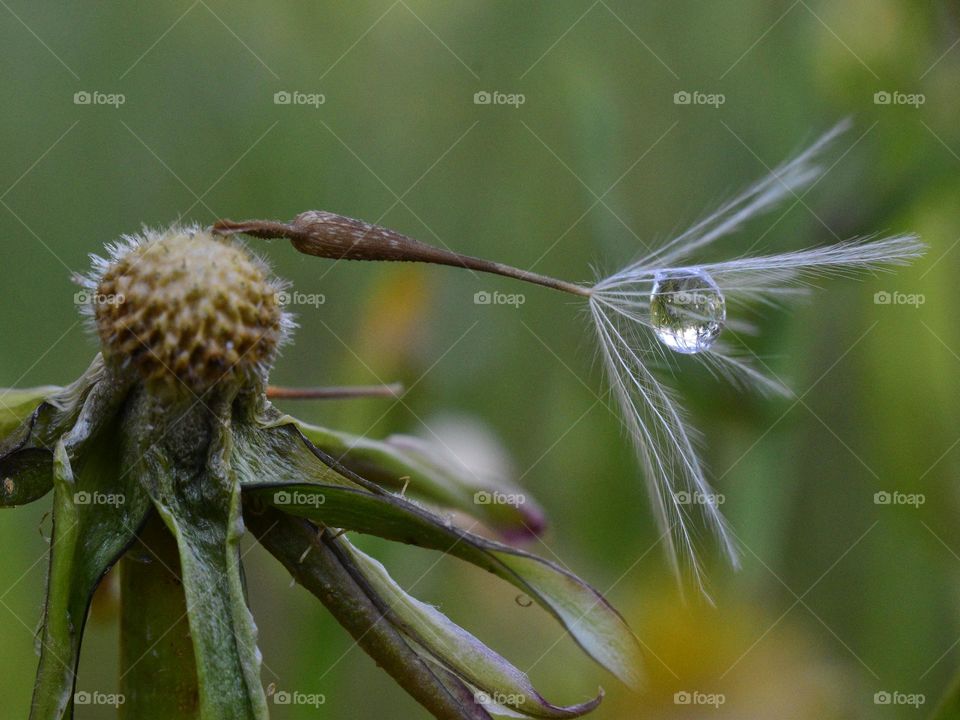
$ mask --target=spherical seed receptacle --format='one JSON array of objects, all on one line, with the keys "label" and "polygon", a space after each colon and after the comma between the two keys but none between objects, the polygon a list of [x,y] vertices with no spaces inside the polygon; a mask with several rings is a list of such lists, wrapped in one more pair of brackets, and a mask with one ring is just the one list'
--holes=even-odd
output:
[{"label": "spherical seed receptacle", "polygon": [[113,253],[112,260],[102,263],[103,271],[96,283],[93,312],[105,359],[136,369],[143,381],[152,387],[187,388],[198,394],[219,383],[251,378],[271,365],[288,324],[277,296],[280,288],[263,263],[233,241],[196,229],[173,228],[160,233],[149,233]]}]

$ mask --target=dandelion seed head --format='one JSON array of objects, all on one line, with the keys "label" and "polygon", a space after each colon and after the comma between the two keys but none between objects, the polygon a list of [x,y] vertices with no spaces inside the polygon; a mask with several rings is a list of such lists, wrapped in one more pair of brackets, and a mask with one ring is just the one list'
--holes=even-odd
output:
[{"label": "dandelion seed head", "polygon": [[292,325],[278,298],[284,284],[275,280],[265,264],[239,244],[195,227],[172,227],[163,231],[145,231],[142,235],[127,237],[108,247],[108,258],[94,258],[94,271],[81,282],[86,292],[81,307],[93,319],[105,359],[125,368],[130,366],[150,387],[201,392],[218,383],[261,376],[267,372]]}]

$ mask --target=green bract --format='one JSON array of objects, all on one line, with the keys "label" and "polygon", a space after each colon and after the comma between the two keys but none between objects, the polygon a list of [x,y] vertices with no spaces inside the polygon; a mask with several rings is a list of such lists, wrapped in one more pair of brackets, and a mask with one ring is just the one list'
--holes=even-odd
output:
[{"label": "green bract", "polygon": [[[80,644],[92,595],[107,570],[121,561],[123,593],[143,594],[143,601],[121,612],[122,659],[139,661],[150,648],[150,656],[138,670],[132,661],[122,681],[125,718],[253,719],[268,717],[255,624],[246,602],[239,541],[248,528],[306,589],[315,594],[355,639],[412,696],[438,718],[489,718],[491,713],[538,718],[577,717],[595,708],[601,698],[564,707],[547,701],[519,669],[433,608],[409,596],[378,562],[353,547],[344,531],[369,534],[450,554],[484,569],[512,584],[554,616],[588,655],[629,685],[639,684],[640,645],[623,621],[596,591],[562,568],[509,545],[472,534],[452,522],[443,509],[465,513],[505,536],[539,531],[543,519],[535,505],[477,504],[475,495],[516,489],[479,479],[425,442],[400,436],[377,442],[302,423],[274,408],[267,397],[267,378],[274,351],[290,322],[270,307],[261,314],[247,287],[244,313],[266,323],[270,345],[240,372],[224,366],[221,381],[208,381],[219,360],[210,354],[211,342],[234,347],[221,332],[231,313],[219,311],[217,333],[200,350],[202,373],[185,365],[169,371],[145,356],[132,363],[117,350],[133,342],[118,323],[136,307],[112,313],[110,331],[118,340],[71,386],[0,391],[0,506],[11,507],[38,500],[52,491],[53,524],[46,600],[40,637],[41,655],[30,716],[36,720],[72,718]],[[178,229],[128,240],[98,265],[101,274],[133,250],[144,257],[172,236],[210,242],[204,231]],[[137,313],[143,333],[156,333],[168,357],[179,357],[163,327],[144,325],[149,314]],[[176,317],[177,326],[208,327],[203,317]],[[217,241],[234,258],[241,245]],[[162,662],[178,663],[176,670],[164,675]],[[103,296],[95,274],[87,286]],[[113,285],[135,287],[113,274]],[[234,288],[212,288],[228,299]]]}]

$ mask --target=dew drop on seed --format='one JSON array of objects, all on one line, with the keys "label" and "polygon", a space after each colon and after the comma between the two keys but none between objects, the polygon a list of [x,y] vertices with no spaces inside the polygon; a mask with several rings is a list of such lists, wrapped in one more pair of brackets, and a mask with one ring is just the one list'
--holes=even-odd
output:
[{"label": "dew drop on seed", "polygon": [[697,269],[659,271],[655,276],[650,299],[650,312],[652,326],[659,340],[670,349],[683,354],[694,354],[708,350],[713,345],[723,328],[726,317],[725,299],[715,281],[707,272]]}]

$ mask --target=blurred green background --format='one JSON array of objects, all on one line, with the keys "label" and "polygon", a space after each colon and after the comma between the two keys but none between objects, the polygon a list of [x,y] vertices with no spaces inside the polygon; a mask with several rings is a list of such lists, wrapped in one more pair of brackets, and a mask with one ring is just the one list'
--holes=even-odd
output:
[{"label": "blurred green background", "polygon": [[[426,432],[456,416],[484,423],[497,435],[523,484],[550,511],[550,531],[530,549],[571,567],[620,607],[648,649],[648,689],[637,696],[591,665],[544,614],[515,602],[515,593],[479,571],[408,548],[363,542],[402,582],[517,662],[557,702],[579,702],[603,684],[608,698],[593,717],[610,719],[695,717],[820,718],[916,717],[928,713],[960,664],[960,496],[957,491],[960,328],[956,321],[960,179],[960,5],[954,2],[649,2],[560,0],[429,3],[421,0],[251,4],[218,0],[49,4],[1,0],[0,222],[3,299],[0,386],[66,383],[83,371],[97,347],[74,308],[71,273],[87,269],[87,254],[142,225],[250,217],[286,219],[305,209],[321,208],[384,224],[427,241],[577,281],[613,268],[677,230],[848,115],[856,124],[836,145],[825,179],[806,197],[752,223],[720,246],[722,254],[793,249],[863,233],[917,231],[931,247],[927,257],[909,269],[856,282],[835,281],[791,312],[764,311],[753,349],[796,389],[803,401],[768,401],[740,394],[683,361],[672,379],[704,436],[703,451],[745,555],[742,573],[718,564],[710,570],[717,607],[682,601],[663,561],[636,463],[615,419],[597,399],[604,386],[581,307],[549,291],[440,268],[324,263],[277,243],[260,248],[299,292],[325,294],[325,305],[299,308],[300,328],[274,372],[277,384],[334,384],[401,380],[414,387],[401,405],[370,400],[297,406],[304,418],[359,433]],[[323,707],[272,707],[275,718],[420,718],[425,716],[263,551],[247,555],[253,606],[260,628],[265,684],[327,696]],[[5,717],[24,717],[35,667],[32,634],[41,610],[48,526],[45,501],[3,515],[0,524],[0,685]],[[114,609],[108,587],[98,598],[82,658],[81,689],[108,691],[116,684]],[[526,293],[523,307],[475,305],[480,290]],[[721,708],[676,705],[676,692],[723,693]],[[923,293],[921,306],[874,304],[877,291]],[[877,505],[878,491],[924,494],[922,506]],[[522,106],[474,104],[480,91],[524,94]],[[875,704],[882,692],[925,695],[923,707]],[[721,106],[675,104],[680,91],[724,95]],[[323,94],[323,104],[276,104],[277,92]],[[875,102],[876,92],[924,96],[912,104]],[[104,708],[80,708],[79,718],[111,717]]]}]

